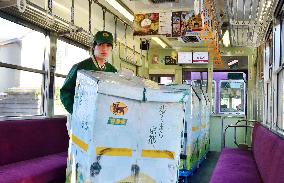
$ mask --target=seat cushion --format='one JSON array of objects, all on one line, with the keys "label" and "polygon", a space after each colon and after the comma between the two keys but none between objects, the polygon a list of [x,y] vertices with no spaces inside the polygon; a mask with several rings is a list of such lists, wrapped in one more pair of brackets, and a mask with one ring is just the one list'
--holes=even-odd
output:
[{"label": "seat cushion", "polygon": [[19,162],[6,165],[0,167],[0,183],[42,183],[53,182],[59,180],[65,181],[67,157],[67,152],[62,152],[64,153],[59,153],[38,158]]},{"label": "seat cushion", "polygon": [[4,121],[0,121],[0,166],[27,160],[67,151],[68,149],[68,143],[69,139],[68,134],[66,127],[66,118],[50,118],[46,119],[38,119],[24,120]]},{"label": "seat cushion", "polygon": [[210,183],[261,183],[262,181],[260,176],[255,162],[251,151],[240,150],[238,149],[232,149],[226,148],[222,150],[222,151],[210,181]]},{"label": "seat cushion", "polygon": [[259,171],[264,182],[269,183],[283,183],[284,181],[284,140],[280,137],[264,127],[258,123],[258,124],[255,125],[253,133],[253,152],[256,163]]}]

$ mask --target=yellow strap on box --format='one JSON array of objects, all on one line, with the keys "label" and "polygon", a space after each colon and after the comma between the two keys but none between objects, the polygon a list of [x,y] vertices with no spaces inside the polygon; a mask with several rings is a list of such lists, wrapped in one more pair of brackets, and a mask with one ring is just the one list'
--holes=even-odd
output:
[{"label": "yellow strap on box", "polygon": [[192,131],[194,132],[199,130],[199,128],[197,127],[192,127]]},{"label": "yellow strap on box", "polygon": [[126,148],[115,148],[101,147],[97,147],[96,150],[96,155],[99,156],[124,156],[131,157],[132,155],[132,149]]},{"label": "yellow strap on box", "polygon": [[141,156],[145,158],[161,158],[174,159],[175,153],[170,151],[154,150],[142,150],[142,154]]},{"label": "yellow strap on box", "polygon": [[70,138],[73,144],[74,143],[75,144],[86,152],[88,151],[88,144],[83,141],[74,135],[72,134],[71,133]]}]

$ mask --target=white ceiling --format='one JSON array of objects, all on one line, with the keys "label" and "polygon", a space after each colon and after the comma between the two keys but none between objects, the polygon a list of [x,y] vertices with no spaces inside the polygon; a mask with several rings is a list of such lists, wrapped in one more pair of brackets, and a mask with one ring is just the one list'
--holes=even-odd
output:
[{"label": "white ceiling", "polygon": [[[279,0],[210,0],[213,1],[217,10],[215,11],[217,15],[223,14],[225,15],[222,23],[227,22],[229,26],[223,27],[223,30],[229,29],[230,33],[231,45],[236,46],[257,46],[262,43],[269,24],[271,22],[275,8]],[[162,3],[154,4],[149,1],[151,0],[119,0],[122,2],[134,13],[158,12],[192,10],[194,0],[178,0],[178,3]],[[63,18],[66,20],[70,20],[70,12],[71,0],[54,0],[55,11],[64,11],[65,13]],[[76,7],[83,11],[82,15],[75,14],[75,21],[85,21],[87,26],[88,21],[86,17],[88,16],[88,0],[75,0]],[[189,43],[182,43],[174,39],[170,39],[163,37],[164,40],[173,47],[203,47],[203,44]],[[104,0],[99,0],[100,3],[104,5],[109,9],[127,22],[131,23]],[[41,7],[46,7],[46,0],[29,0],[35,3]],[[93,19],[98,20],[101,16],[101,12],[93,12],[97,14]],[[99,13],[100,17],[97,17]]]},{"label": "white ceiling", "polygon": [[152,3],[151,1],[141,0],[121,0],[121,2],[125,4],[127,6],[135,13],[139,13],[156,12],[173,11],[188,10],[193,9],[193,4],[194,0],[176,0],[179,2],[174,2],[168,3],[170,2],[160,3]]},{"label": "white ceiling", "polygon": [[230,23],[229,30],[230,28],[231,41],[233,45],[238,46],[259,46],[264,40],[265,35],[268,27],[273,17],[273,13],[279,0],[257,0],[259,1],[253,0],[228,0],[226,5],[227,13],[227,18]]},{"label": "white ceiling", "polygon": [[[264,36],[267,30],[268,26],[271,21],[273,17],[273,13],[279,0],[213,0],[216,10],[216,15],[224,14],[224,18],[223,18],[221,23],[225,22],[230,26],[223,26],[223,31],[230,29],[230,35],[231,45],[236,46],[251,46],[255,47],[261,44],[264,40]],[[121,0],[125,5],[135,13],[154,12],[176,11],[187,10],[192,10],[194,0],[181,0],[177,3],[163,3],[153,4],[152,2],[144,0]],[[201,46],[204,44],[196,44],[188,43],[186,44],[180,43],[174,40],[168,40],[174,46],[189,46]]]}]

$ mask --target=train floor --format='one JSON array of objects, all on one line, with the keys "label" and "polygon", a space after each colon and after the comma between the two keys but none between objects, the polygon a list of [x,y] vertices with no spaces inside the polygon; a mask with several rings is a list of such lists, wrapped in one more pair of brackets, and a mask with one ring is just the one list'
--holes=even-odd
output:
[{"label": "train floor", "polygon": [[209,183],[211,176],[215,167],[220,154],[220,152],[209,151],[206,160],[201,165],[190,179],[190,183]]}]

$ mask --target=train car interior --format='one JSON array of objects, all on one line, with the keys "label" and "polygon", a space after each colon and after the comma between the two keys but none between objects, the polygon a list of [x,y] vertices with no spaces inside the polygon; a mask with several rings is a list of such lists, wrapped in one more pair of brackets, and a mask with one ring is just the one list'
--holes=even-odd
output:
[{"label": "train car interior", "polygon": [[175,183],[284,183],[284,4],[284,0],[0,0],[0,183]]}]

